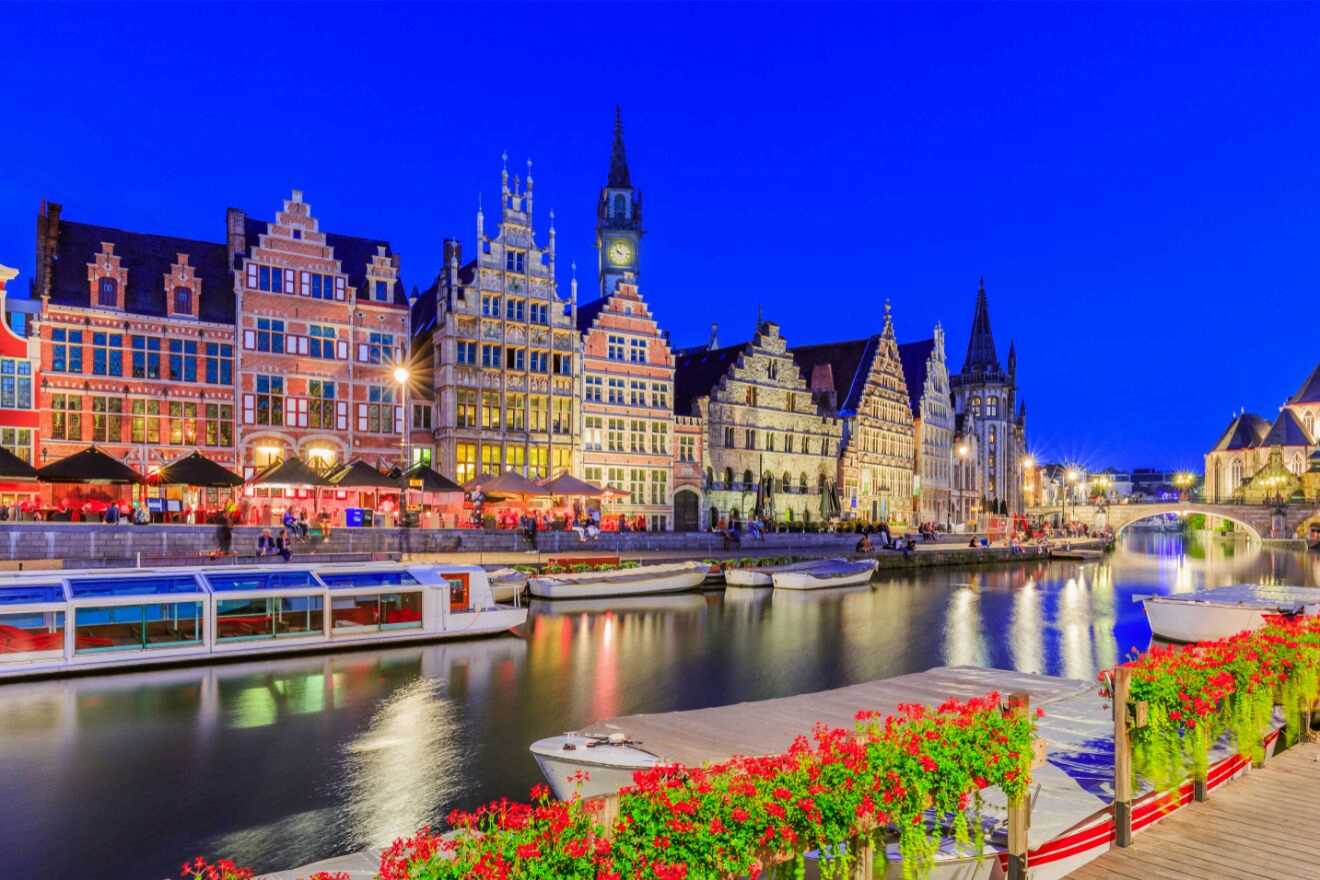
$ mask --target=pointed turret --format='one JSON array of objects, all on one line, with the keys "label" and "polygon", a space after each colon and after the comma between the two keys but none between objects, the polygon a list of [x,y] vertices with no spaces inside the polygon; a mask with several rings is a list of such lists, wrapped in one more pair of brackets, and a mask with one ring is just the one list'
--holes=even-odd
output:
[{"label": "pointed turret", "polygon": [[632,188],[623,138],[623,131],[621,117],[621,107],[616,105],[616,117],[610,167],[607,182],[607,186],[611,188]]},{"label": "pointed turret", "polygon": [[981,278],[978,291],[966,356],[961,370],[962,374],[979,373],[1000,373],[1001,369],[998,359],[990,323],[987,298],[983,278]]}]

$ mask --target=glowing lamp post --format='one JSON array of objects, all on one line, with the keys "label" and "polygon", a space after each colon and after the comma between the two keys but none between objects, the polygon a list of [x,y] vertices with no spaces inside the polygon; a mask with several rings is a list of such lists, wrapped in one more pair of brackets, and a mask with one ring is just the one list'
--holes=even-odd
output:
[{"label": "glowing lamp post", "polygon": [[410,374],[407,368],[401,365],[393,369],[393,377],[400,387],[400,396],[401,410],[403,415],[402,422],[401,451],[401,471],[406,470],[409,465],[410,452],[409,445],[410,438],[409,434],[408,389]]}]

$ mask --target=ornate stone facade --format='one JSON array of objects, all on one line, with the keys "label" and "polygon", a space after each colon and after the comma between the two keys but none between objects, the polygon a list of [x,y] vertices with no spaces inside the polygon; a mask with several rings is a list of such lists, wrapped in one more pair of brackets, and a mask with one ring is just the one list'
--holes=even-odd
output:
[{"label": "ornate stone facade", "polygon": [[487,236],[483,211],[478,208],[476,257],[462,266],[460,244],[446,241],[445,265],[435,283],[421,295],[414,309],[415,331],[428,337],[433,348],[436,442],[435,468],[463,483],[477,475],[512,470],[536,479],[567,472],[579,473],[580,338],[576,324],[576,284],[566,300],[559,296],[555,279],[555,234],[552,211],[547,245],[536,243],[533,226],[533,181],[529,162],[526,183],[502,171],[500,219],[497,235]]},{"label": "ornate stone facade", "polygon": [[842,425],[836,416],[819,412],[809,387],[775,323],[761,319],[750,342],[725,348],[705,348],[680,352],[676,375],[676,413],[702,418],[706,428],[705,494],[702,521],[705,526],[735,519],[744,521],[757,513],[772,521],[822,520],[832,512]]},{"label": "ornate stone facade", "polygon": [[953,436],[952,480],[950,489],[952,509],[952,525],[964,525],[978,520],[984,498],[984,491],[981,482],[980,455],[978,446],[979,434],[973,413],[967,412],[955,416],[955,426]]},{"label": "ornate stone facade", "polygon": [[1016,379],[1016,354],[1013,344],[1009,348],[1007,373],[1001,368],[991,329],[983,279],[978,291],[966,357],[959,373],[950,378],[956,413],[973,413],[978,442],[977,465],[981,472],[979,478],[989,508],[1001,508],[1010,513],[1020,513],[1022,509],[1026,412],[1025,405],[1018,401]]},{"label": "ornate stone facade", "polygon": [[880,334],[853,341],[795,348],[792,354],[808,378],[813,395],[821,409],[837,416],[842,426],[841,447],[836,478],[841,489],[841,517],[903,526],[911,522],[913,498],[914,446],[914,427],[907,386],[889,308],[886,304],[884,328]]},{"label": "ornate stone facade", "polygon": [[954,459],[954,416],[945,351],[943,328],[937,323],[932,338],[899,346],[914,419],[914,447],[916,454],[913,502],[913,514],[917,522],[951,525],[955,521],[952,494]]}]

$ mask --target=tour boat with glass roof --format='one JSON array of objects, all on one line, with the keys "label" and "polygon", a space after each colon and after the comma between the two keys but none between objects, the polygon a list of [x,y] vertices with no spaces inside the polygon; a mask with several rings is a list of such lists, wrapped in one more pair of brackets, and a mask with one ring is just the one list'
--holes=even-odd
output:
[{"label": "tour boat with glass roof", "polygon": [[478,566],[394,563],[288,564],[217,567],[29,572],[0,576],[0,679],[202,660],[211,657],[269,654],[499,634],[526,622],[527,610],[496,603],[485,571]]}]

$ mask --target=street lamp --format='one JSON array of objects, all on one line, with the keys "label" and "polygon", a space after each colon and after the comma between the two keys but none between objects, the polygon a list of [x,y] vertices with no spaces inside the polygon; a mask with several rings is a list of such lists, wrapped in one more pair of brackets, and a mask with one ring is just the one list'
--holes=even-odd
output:
[{"label": "street lamp", "polygon": [[1180,491],[1180,496],[1183,501],[1190,501],[1190,488],[1194,481],[1193,475],[1187,472],[1180,472],[1174,476],[1174,484]]},{"label": "street lamp", "polygon": [[398,365],[393,371],[393,377],[400,387],[400,394],[401,410],[403,415],[402,422],[401,451],[401,471],[407,470],[410,456],[409,443],[410,438],[409,434],[408,389],[410,374],[406,366]]},{"label": "street lamp", "polygon": [[[1074,515],[1076,506],[1075,491],[1075,485],[1080,478],[1080,474],[1076,469],[1070,468],[1066,474],[1067,482],[1070,484],[1064,496],[1065,505],[1070,496],[1072,497],[1073,509]],[[1063,516],[1067,519],[1066,511]]]},{"label": "street lamp", "polygon": [[[1024,501],[1024,507],[1031,506],[1035,506],[1035,480],[1031,472],[1035,467],[1035,461],[1033,457],[1029,455],[1022,460],[1022,466],[1027,475],[1023,485],[1024,495],[1028,497]],[[1025,503],[1029,500],[1030,504]]]}]

